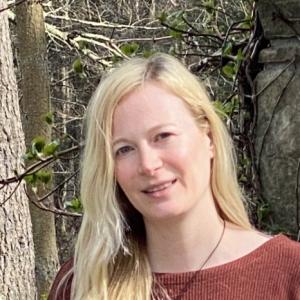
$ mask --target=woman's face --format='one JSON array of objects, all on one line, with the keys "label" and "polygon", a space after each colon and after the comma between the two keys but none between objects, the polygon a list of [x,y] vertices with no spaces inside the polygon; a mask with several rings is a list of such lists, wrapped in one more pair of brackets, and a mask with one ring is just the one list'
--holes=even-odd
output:
[{"label": "woman's face", "polygon": [[113,119],[113,151],[115,159],[115,175],[118,183],[134,207],[148,220],[155,220],[172,218],[186,214],[196,209],[203,198],[211,197],[210,180],[210,166],[213,155],[213,145],[206,129],[199,129],[194,119],[182,100],[157,84],[148,82],[145,86],[133,91],[124,98],[116,108]]}]

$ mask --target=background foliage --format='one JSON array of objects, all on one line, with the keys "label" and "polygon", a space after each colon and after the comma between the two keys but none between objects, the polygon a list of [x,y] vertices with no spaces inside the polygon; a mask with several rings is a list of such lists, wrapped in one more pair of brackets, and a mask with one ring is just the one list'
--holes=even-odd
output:
[{"label": "background foliage", "polygon": [[[192,72],[204,82],[217,110],[231,132],[237,151],[239,180],[249,201],[249,207],[256,227],[273,231],[266,221],[269,214],[268,205],[260,196],[259,183],[254,163],[253,132],[256,117],[253,79],[260,69],[257,59],[258,49],[268,43],[261,38],[261,29],[255,13],[254,1],[213,0],[201,1],[165,1],[145,0],[141,1],[121,0],[109,2],[99,0],[93,1],[85,0],[55,1],[42,1],[44,12],[51,86],[51,97],[52,109],[43,117],[52,129],[53,135],[50,141],[41,136],[35,137],[24,155],[24,160],[34,163],[24,173],[7,180],[12,182],[23,178],[32,185],[33,189],[40,185],[46,186],[51,184],[53,188],[35,202],[41,209],[53,211],[57,214],[57,225],[62,258],[71,255],[64,245],[68,244],[76,233],[80,221],[73,219],[66,220],[65,215],[80,216],[82,209],[79,192],[80,152],[84,141],[83,118],[89,98],[101,79],[102,74],[123,61],[136,56],[147,57],[156,52],[164,52],[174,55],[187,65]],[[14,32],[15,16],[12,8],[11,13],[11,27]],[[54,203],[47,203],[48,196],[54,193]],[[53,171],[47,171],[45,167],[53,164]],[[18,59],[18,51],[16,46],[15,55]]]}]

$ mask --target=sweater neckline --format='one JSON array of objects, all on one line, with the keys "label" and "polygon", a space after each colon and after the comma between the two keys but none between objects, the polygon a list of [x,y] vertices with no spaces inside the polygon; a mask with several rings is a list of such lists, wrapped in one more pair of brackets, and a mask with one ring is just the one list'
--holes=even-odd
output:
[{"label": "sweater neckline", "polygon": [[289,239],[282,234],[278,234],[265,242],[250,252],[238,258],[228,262],[215,266],[193,271],[174,273],[154,272],[153,274],[158,280],[162,280],[167,277],[170,281],[170,277],[174,277],[174,280],[178,280],[181,278],[187,278],[191,276],[195,276],[195,273],[203,274],[226,272],[234,267],[239,267],[242,265],[247,265],[248,263],[252,264],[253,261],[266,254],[269,248],[271,248],[276,244],[280,244]]}]

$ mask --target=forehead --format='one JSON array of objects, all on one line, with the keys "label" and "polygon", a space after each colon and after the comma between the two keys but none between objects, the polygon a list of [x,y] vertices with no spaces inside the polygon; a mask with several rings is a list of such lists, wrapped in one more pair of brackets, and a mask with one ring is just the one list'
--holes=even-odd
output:
[{"label": "forehead", "polygon": [[192,121],[192,116],[182,99],[175,95],[167,89],[156,83],[146,82],[143,86],[135,90],[124,97],[118,105],[115,110],[113,118],[113,134],[118,133],[130,128],[130,125],[137,129],[144,126],[157,126],[161,123],[177,122],[178,123],[185,121]]}]

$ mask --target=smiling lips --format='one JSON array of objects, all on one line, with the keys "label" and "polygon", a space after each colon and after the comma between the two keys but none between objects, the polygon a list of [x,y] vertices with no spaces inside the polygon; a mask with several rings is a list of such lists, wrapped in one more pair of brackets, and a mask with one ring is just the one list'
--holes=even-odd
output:
[{"label": "smiling lips", "polygon": [[157,195],[161,194],[158,192],[161,192],[167,189],[174,184],[177,180],[175,178],[174,180],[162,182],[163,183],[155,184],[150,186],[146,189],[141,192],[152,195]]}]

